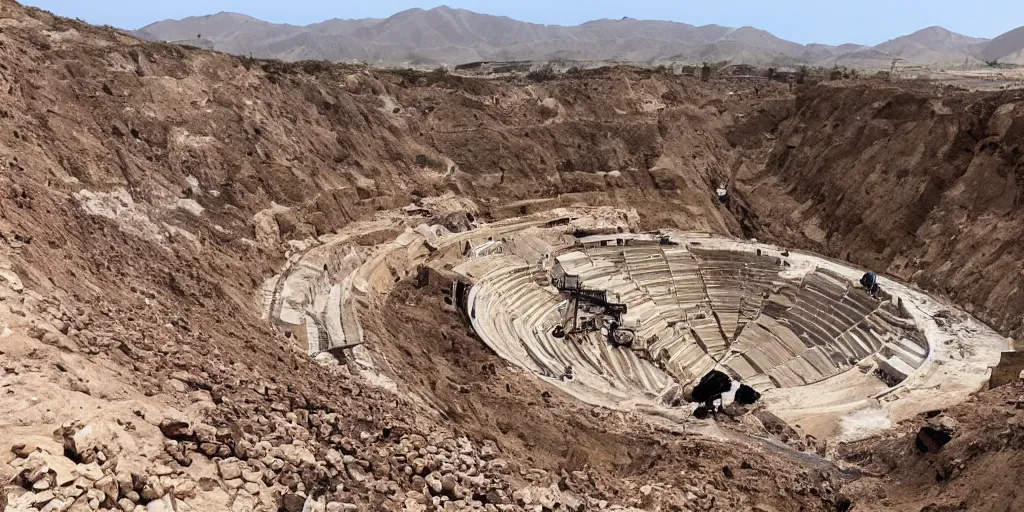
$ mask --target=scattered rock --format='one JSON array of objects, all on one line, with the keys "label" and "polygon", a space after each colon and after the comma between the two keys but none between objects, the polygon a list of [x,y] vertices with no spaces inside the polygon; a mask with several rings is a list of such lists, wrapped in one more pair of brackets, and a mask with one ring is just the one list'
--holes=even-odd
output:
[{"label": "scattered rock", "polygon": [[170,495],[164,495],[150,502],[146,506],[146,512],[182,512],[182,503],[179,502]]},{"label": "scattered rock", "polygon": [[282,495],[280,507],[284,512],[302,512],[305,504],[306,498],[302,496],[292,493]]},{"label": "scattered rock", "polygon": [[262,481],[262,472],[246,469],[241,471],[241,478],[247,482],[258,483]]},{"label": "scattered rock", "polygon": [[217,481],[215,479],[207,477],[202,477],[199,481],[199,488],[205,492],[209,492],[218,487]]},{"label": "scattered rock", "polygon": [[443,488],[441,480],[435,473],[429,473],[425,478],[426,483],[434,494],[440,494]]},{"label": "scattered rock", "polygon": [[165,437],[175,440],[189,440],[193,435],[188,422],[170,419],[165,419],[159,424],[159,428]]},{"label": "scattered rock", "polygon": [[451,474],[446,474],[441,479],[441,492],[451,495],[455,490],[457,483],[455,476]]},{"label": "scattered rock", "polygon": [[244,463],[236,459],[229,459],[218,462],[218,469],[221,477],[225,480],[229,480],[241,478],[243,474]]},{"label": "scattered rock", "polygon": [[45,491],[28,496],[30,506],[38,508],[55,499],[55,494],[51,491]]},{"label": "scattered rock", "polygon": [[113,476],[108,474],[95,482],[95,488],[103,492],[108,502],[113,503],[117,501],[119,492],[118,485]]}]

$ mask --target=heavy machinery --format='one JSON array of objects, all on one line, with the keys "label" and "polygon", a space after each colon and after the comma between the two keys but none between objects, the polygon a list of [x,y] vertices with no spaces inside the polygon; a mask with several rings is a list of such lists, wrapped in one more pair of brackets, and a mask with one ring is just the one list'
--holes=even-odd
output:
[{"label": "heavy machinery", "polygon": [[616,346],[631,346],[635,338],[635,331],[624,326],[624,316],[627,311],[627,305],[620,300],[618,296],[606,290],[590,289],[582,287],[577,282],[570,286],[560,283],[559,289],[567,298],[559,324],[552,329],[552,337],[561,338],[574,334],[599,331],[607,327],[607,341]]}]

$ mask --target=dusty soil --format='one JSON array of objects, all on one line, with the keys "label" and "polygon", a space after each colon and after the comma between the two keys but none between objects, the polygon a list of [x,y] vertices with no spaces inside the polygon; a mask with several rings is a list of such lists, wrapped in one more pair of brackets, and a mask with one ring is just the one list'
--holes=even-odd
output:
[{"label": "dusty soil", "polygon": [[[352,221],[450,191],[476,200],[484,218],[503,218],[561,205],[601,204],[636,207],[646,227],[676,227],[769,238],[865,264],[948,295],[1006,334],[1022,333],[1020,179],[1022,112],[1015,95],[865,83],[843,88],[697,80],[618,68],[547,82],[480,80],[441,74],[388,73],[326,64],[261,62],[140,41],[3,0],[0,4],[0,277],[4,278],[0,336],[0,449],[40,441],[0,459],[30,465],[29,456],[67,465],[59,444],[88,424],[116,430],[92,451],[71,450],[76,459],[123,454],[99,474],[128,480],[112,497],[101,492],[54,498],[75,511],[128,499],[139,506],[181,499],[195,510],[292,510],[309,496],[326,498],[326,510],[422,510],[455,500],[463,483],[435,487],[410,453],[470,457],[464,479],[486,478],[462,500],[498,508],[596,509],[609,504],[656,510],[831,510],[848,502],[914,510],[920,491],[890,475],[854,484],[792,452],[663,431],[625,415],[587,408],[502,365],[437,298],[403,282],[366,322],[369,344],[390,360],[399,391],[376,388],[335,367],[318,366],[294,341],[260,319],[255,297],[264,279],[279,270],[292,241],[333,232]],[[929,497],[965,509],[987,489],[986,471],[1017,485],[1013,443],[991,453],[965,485],[928,481]],[[32,482],[8,463],[0,475],[12,478],[5,498],[12,504],[55,474]],[[907,446],[897,441],[864,446],[878,460],[898,456]],[[728,208],[716,202],[713,189],[727,180],[738,199]],[[224,467],[237,459],[258,477],[244,481]],[[583,501],[532,498],[569,491]]]},{"label": "dusty soil", "polygon": [[[1017,474],[1012,469],[1022,463],[1021,455],[1024,386],[1015,384],[993,390],[950,409],[935,418],[921,418],[903,425],[881,437],[844,447],[842,457],[865,468],[868,475],[850,486],[846,491],[876,497],[869,503],[864,503],[864,510],[925,510],[929,511],[980,510],[1002,511],[1019,510],[1024,504]],[[934,424],[946,416],[953,421],[942,420],[954,427],[955,435],[938,453],[922,453],[915,448],[914,438],[921,427]]]},{"label": "dusty soil", "polygon": [[736,176],[737,188],[750,203],[760,236],[804,247],[865,266],[947,296],[995,328],[1018,338],[1024,333],[1024,274],[1020,270],[1024,249],[1017,242],[1022,234],[1022,165],[1023,92],[968,93],[922,83],[898,87],[881,84],[862,84],[844,87],[821,86],[802,90],[786,111],[766,111],[757,122],[759,126],[778,124],[771,141],[747,153],[751,159]]}]

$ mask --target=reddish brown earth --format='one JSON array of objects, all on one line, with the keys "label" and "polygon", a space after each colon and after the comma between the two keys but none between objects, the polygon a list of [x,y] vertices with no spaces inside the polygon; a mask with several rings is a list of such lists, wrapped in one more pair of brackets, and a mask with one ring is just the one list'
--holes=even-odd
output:
[{"label": "reddish brown earth", "polygon": [[[1008,335],[1022,330],[1019,167],[1023,118],[1014,93],[968,93],[916,85],[789,86],[668,76],[632,69],[609,69],[547,82],[471,79],[442,74],[389,73],[325,64],[260,62],[140,41],[4,1],[0,2],[0,269],[21,281],[6,279],[0,317],[11,335],[0,338],[0,417],[2,451],[30,441],[62,440],[61,425],[109,422],[122,430],[105,447],[121,461],[102,470],[129,482],[100,503],[108,508],[135,491],[139,505],[174,496],[198,510],[289,509],[305,493],[366,510],[398,510],[408,503],[432,506],[430,483],[408,455],[420,447],[459,456],[461,435],[473,446],[464,451],[486,480],[463,501],[517,509],[543,500],[524,499],[523,488],[549,487],[583,497],[579,510],[614,504],[653,510],[834,510],[846,492],[859,507],[915,510],[927,504],[897,469],[871,464],[906,457],[913,468],[928,465],[901,437],[865,444],[856,460],[878,477],[854,482],[791,452],[670,432],[629,415],[586,407],[532,379],[510,371],[430,292],[404,283],[364,321],[370,345],[391,361],[399,392],[375,388],[337,367],[323,368],[261,318],[255,301],[259,287],[284,261],[288,240],[329,233],[380,211],[451,191],[471,198],[493,219],[556,206],[593,203],[637,208],[646,227],[678,227],[771,238],[865,264],[953,298]],[[975,498],[995,492],[984,476],[997,474],[1015,486],[1017,445],[986,443],[959,480],[919,482],[942,510],[972,509]],[[254,493],[244,494],[211,461],[234,457],[263,473]],[[260,440],[277,449],[295,442],[315,458],[274,470],[260,460]],[[254,216],[274,203],[290,209],[271,215],[278,234],[263,237]],[[9,502],[23,495],[26,477],[7,464]],[[728,180],[738,199],[729,210],[714,200],[713,188]],[[970,417],[970,402],[952,414]],[[999,401],[1000,390],[975,402]],[[165,419],[189,421],[179,429]]]}]

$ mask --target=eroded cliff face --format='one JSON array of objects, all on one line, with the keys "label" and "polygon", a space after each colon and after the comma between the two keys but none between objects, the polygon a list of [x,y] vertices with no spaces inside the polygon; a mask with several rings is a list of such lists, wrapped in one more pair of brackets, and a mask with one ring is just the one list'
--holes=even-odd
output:
[{"label": "eroded cliff face", "polygon": [[[713,204],[713,184],[728,173],[732,155],[721,129],[757,102],[749,84],[706,84],[690,77],[675,77],[625,69],[606,71],[548,82],[469,79],[438,73],[391,73],[315,63],[293,64],[251,61],[159,44],[142,44],[117,33],[35,13],[6,27],[6,115],[16,130],[0,134],[2,141],[38,166],[56,190],[107,192],[123,188],[133,201],[158,208],[196,212],[232,233],[252,231],[251,216],[275,203],[295,210],[283,236],[323,234],[381,209],[405,206],[416,199],[454,191],[498,212],[505,205],[522,200],[543,199],[565,204],[577,202],[629,204],[660,213],[666,221],[728,231],[736,225]],[[698,221],[686,209],[702,210]]]},{"label": "eroded cliff face", "polygon": [[760,114],[758,122],[775,129],[766,153],[747,152],[750,159],[736,176],[737,186],[755,214],[761,235],[864,265],[946,295],[1004,333],[1019,336],[1024,330],[1024,273],[1020,262],[1024,261],[1022,202],[1024,195],[1024,96],[1020,92],[970,93],[917,84],[900,85],[864,84],[843,87],[822,85],[801,90],[792,106]]}]

